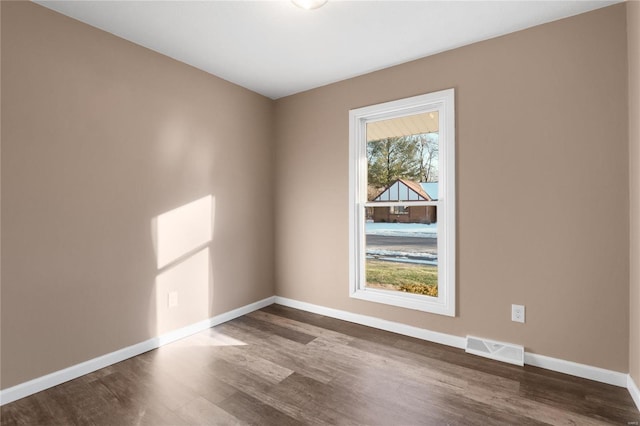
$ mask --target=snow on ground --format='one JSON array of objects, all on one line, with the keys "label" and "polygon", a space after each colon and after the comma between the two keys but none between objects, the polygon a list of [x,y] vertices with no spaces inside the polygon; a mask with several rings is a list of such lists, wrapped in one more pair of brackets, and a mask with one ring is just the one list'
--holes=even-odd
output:
[{"label": "snow on ground", "polygon": [[[410,237],[417,238],[437,238],[437,224],[375,223],[371,222],[367,222],[365,226],[366,235],[402,238]],[[409,248],[404,250],[392,250],[367,248],[366,255],[368,259],[374,259],[397,262],[437,265],[437,255],[433,253],[413,251]],[[402,244],[400,239],[397,244]]]},{"label": "snow on ground", "polygon": [[376,256],[393,256],[411,258],[423,259],[427,259],[432,260],[437,259],[437,255],[432,253],[424,252],[407,252],[391,250],[379,249],[374,249],[368,248],[366,251],[367,255]]},{"label": "snow on ground", "polygon": [[365,227],[366,235],[390,236],[407,237],[437,238],[437,223],[431,224],[407,223],[380,223],[366,222]]},{"label": "snow on ground", "polygon": [[433,265],[437,265],[437,255],[435,254],[423,252],[408,252],[389,250],[368,248],[366,251],[366,257],[369,259],[373,259],[397,262]]},{"label": "snow on ground", "polygon": [[423,260],[403,258],[391,257],[371,257],[367,256],[367,259],[373,259],[392,262],[404,263],[417,264],[430,265],[437,266],[437,260],[433,261],[427,260]]}]

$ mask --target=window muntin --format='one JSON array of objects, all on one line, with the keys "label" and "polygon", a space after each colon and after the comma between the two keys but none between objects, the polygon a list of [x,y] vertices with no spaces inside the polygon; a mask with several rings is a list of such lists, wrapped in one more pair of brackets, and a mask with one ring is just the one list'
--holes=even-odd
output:
[{"label": "window muntin", "polygon": [[452,88],[444,91],[358,109],[350,111],[350,199],[351,203],[350,234],[351,259],[350,295],[357,298],[452,316],[455,315],[455,252],[454,93]]}]

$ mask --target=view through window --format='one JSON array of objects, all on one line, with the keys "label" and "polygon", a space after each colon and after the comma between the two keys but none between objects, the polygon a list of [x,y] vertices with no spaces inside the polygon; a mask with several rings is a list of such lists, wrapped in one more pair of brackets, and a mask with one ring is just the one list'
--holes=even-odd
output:
[{"label": "view through window", "polygon": [[365,212],[366,256],[366,287],[434,296],[438,296],[437,211],[438,189],[439,111],[425,113],[368,123],[366,127],[367,147],[367,200]]}]

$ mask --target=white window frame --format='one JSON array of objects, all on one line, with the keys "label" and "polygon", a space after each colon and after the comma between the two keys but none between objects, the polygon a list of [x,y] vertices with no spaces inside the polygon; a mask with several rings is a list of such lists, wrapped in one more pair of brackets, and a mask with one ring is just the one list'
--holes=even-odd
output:
[{"label": "white window frame", "polygon": [[[349,110],[349,150],[350,154],[349,171],[349,200],[350,204],[349,219],[350,236],[349,240],[350,290],[350,297],[380,303],[449,316],[456,316],[456,306],[455,191],[455,121],[454,88],[442,91],[355,109]],[[428,112],[439,111],[439,197],[438,201],[420,202],[411,202],[410,205],[434,205],[438,207],[438,296],[434,297],[397,291],[393,291],[366,287],[365,255],[366,247],[365,222],[365,209],[369,206],[390,206],[397,203],[368,203],[367,196],[366,124],[372,122]]]}]

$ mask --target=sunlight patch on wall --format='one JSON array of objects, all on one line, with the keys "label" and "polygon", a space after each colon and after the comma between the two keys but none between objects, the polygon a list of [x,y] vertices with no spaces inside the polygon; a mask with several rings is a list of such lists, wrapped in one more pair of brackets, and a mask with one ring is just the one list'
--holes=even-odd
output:
[{"label": "sunlight patch on wall", "polygon": [[215,207],[215,198],[209,195],[159,215],[151,221],[157,259],[157,273],[155,287],[156,331],[157,335],[209,318],[213,280],[211,269],[211,255],[210,246],[213,236],[213,222]]},{"label": "sunlight patch on wall", "polygon": [[210,252],[208,247],[188,257],[183,261],[159,274],[156,279],[156,296],[157,327],[159,334],[205,319],[209,317],[209,256]]},{"label": "sunlight patch on wall", "polygon": [[212,225],[213,197],[210,195],[160,215],[156,218],[156,242],[157,268],[162,268],[193,250],[212,240]]}]

